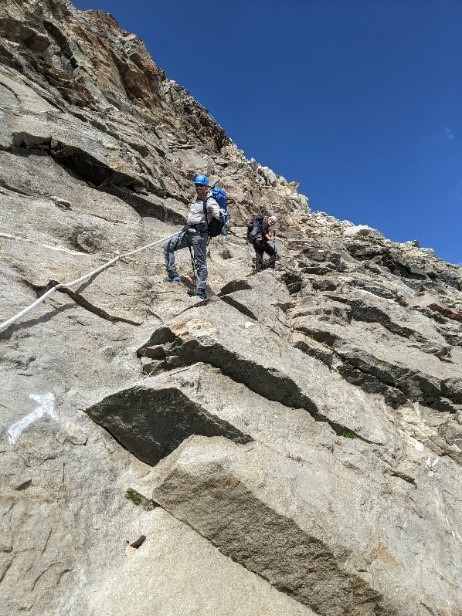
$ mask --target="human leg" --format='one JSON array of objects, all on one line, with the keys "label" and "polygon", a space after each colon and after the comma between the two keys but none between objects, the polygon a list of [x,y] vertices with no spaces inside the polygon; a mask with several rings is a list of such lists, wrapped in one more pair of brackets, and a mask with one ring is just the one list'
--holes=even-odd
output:
[{"label": "human leg", "polygon": [[177,277],[178,278],[178,274],[176,268],[175,257],[174,253],[178,250],[184,248],[188,245],[188,241],[187,234],[184,228],[182,230],[167,241],[164,245],[164,254],[166,267],[169,278],[172,280]]},{"label": "human leg", "polygon": [[205,290],[208,272],[207,269],[206,253],[207,249],[207,234],[197,233],[190,238],[193,251],[196,270],[196,288],[199,290]]},{"label": "human leg", "polygon": [[264,251],[262,247],[258,245],[254,244],[255,254],[255,270],[256,272],[260,272],[262,270],[263,266],[263,257]]},{"label": "human leg", "polygon": [[276,251],[274,247],[270,244],[265,242],[264,251],[269,255],[269,259],[267,265],[268,268],[273,268],[275,267],[276,257]]}]

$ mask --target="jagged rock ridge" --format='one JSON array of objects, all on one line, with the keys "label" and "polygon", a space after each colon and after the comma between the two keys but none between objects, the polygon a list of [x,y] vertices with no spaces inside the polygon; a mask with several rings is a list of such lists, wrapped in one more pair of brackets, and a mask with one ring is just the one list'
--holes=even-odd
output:
[{"label": "jagged rock ridge", "polygon": [[[113,257],[157,241],[153,248],[122,259],[74,288],[64,287],[1,333],[2,386],[0,601],[6,613],[90,615],[145,614],[218,616],[379,614],[455,616],[462,613],[461,573],[462,329],[461,272],[413,242],[397,245],[371,229],[310,211],[297,186],[245,156],[200,104],[156,66],[136,36],[120,30],[113,18],[98,11],[78,12],[66,0],[6,0],[0,8],[0,65],[1,322],[22,310],[53,284],[75,280]],[[161,244],[185,219],[192,175],[199,170],[218,180],[231,194],[232,233],[211,243],[209,301],[199,304],[184,292],[193,283],[188,251],[179,254],[183,285],[166,283]],[[245,241],[245,221],[254,205],[278,215],[278,270],[252,276],[252,249]]]}]

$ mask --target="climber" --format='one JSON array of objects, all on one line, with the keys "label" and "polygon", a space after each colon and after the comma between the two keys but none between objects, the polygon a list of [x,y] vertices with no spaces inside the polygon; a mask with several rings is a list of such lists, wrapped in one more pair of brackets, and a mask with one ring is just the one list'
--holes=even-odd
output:
[{"label": "climber", "polygon": [[178,233],[165,243],[164,250],[168,278],[170,282],[179,283],[180,279],[176,269],[174,251],[188,247],[192,250],[196,274],[196,288],[188,291],[188,295],[195,296],[203,300],[207,298],[205,290],[207,279],[207,267],[206,256],[208,233],[207,235],[208,224],[212,218],[220,218],[220,209],[209,188],[209,178],[204,175],[196,175],[194,181],[196,196],[190,205],[187,223]]},{"label": "climber", "polygon": [[270,232],[271,227],[276,224],[277,220],[275,216],[271,216],[263,218],[259,232],[256,235],[253,244],[255,251],[255,271],[260,272],[263,268],[263,259],[264,253],[268,254],[269,258],[264,267],[273,268],[274,269],[277,255],[275,247],[275,234]]}]

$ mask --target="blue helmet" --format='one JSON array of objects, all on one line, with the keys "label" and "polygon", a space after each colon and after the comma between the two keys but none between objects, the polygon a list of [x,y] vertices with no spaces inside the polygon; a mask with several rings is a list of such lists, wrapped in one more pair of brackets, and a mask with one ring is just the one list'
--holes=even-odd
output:
[{"label": "blue helmet", "polygon": [[199,185],[208,186],[209,184],[209,180],[207,176],[203,175],[196,175],[194,179],[194,184]]}]

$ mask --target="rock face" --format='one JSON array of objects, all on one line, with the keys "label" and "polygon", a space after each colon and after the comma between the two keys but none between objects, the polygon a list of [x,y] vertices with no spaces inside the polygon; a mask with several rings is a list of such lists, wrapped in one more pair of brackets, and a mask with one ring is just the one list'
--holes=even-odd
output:
[{"label": "rock face", "polygon": [[[243,155],[201,105],[156,66],[136,36],[120,30],[114,18],[97,11],[78,12],[66,0],[4,0],[0,8],[0,67],[1,319],[4,323],[49,291],[56,291],[11,324],[1,326],[1,390],[0,603],[4,614],[99,616],[149,614],[166,616],[349,615],[455,616],[462,614],[462,482],[462,274],[416,242],[394,244],[375,230],[308,210],[306,198],[288,181]],[[194,173],[206,173],[231,195],[232,232],[210,244],[208,301],[199,303],[185,292],[194,283],[188,251],[177,253],[183,284],[171,285],[165,277],[162,244],[184,222]],[[252,275],[253,248],[245,241],[245,222],[255,205],[278,216],[278,260],[276,270]]]}]

